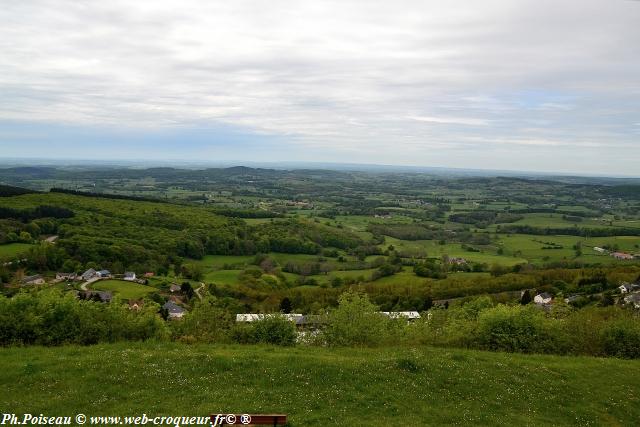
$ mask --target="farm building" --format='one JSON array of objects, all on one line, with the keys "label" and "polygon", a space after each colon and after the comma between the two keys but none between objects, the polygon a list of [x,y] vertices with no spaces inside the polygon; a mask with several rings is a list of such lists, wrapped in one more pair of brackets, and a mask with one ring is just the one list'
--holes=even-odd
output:
[{"label": "farm building", "polygon": [[97,277],[103,278],[107,278],[111,277],[111,274],[109,270],[101,270],[97,272]]},{"label": "farm building", "polygon": [[640,290],[640,284],[635,284],[637,283],[632,284],[626,282],[621,285],[618,288],[623,294],[632,292],[636,290]]},{"label": "farm building", "polygon": [[31,275],[33,276],[28,276],[24,277],[21,281],[22,284],[27,285],[37,285],[44,284],[45,282],[44,278],[40,275]]},{"label": "farm building", "polygon": [[91,268],[87,270],[81,275],[81,278],[86,281],[94,278],[97,277],[97,272],[95,269]]},{"label": "farm building", "polygon": [[59,280],[75,280],[77,275],[75,274],[77,273],[63,273],[59,272],[57,273],[56,274],[56,279]]},{"label": "farm building", "polygon": [[77,295],[78,299],[85,300],[90,300],[98,302],[102,302],[106,303],[111,302],[112,298],[112,293],[108,291],[80,291]]},{"label": "farm building", "polygon": [[635,309],[640,309],[640,293],[636,293],[625,297],[624,299],[625,303],[633,305]]},{"label": "farm building", "polygon": [[553,296],[546,292],[544,292],[539,294],[534,297],[534,302],[537,304],[550,304],[553,298]]},{"label": "farm building", "polygon": [[278,314],[280,313],[272,314],[254,314],[251,313],[247,314],[236,314],[236,322],[252,322],[262,320],[268,317],[275,316],[281,316],[288,320],[292,321],[298,324],[303,322],[304,316],[301,314]]},{"label": "farm building", "polygon": [[136,280],[136,276],[135,272],[125,272],[124,275],[123,279],[127,281],[132,281]]},{"label": "farm building", "polygon": [[404,311],[402,312],[379,312],[382,314],[393,319],[404,318],[405,318],[409,321],[418,319],[422,316],[416,311]]},{"label": "farm building", "polygon": [[614,252],[610,255],[613,257],[619,260],[630,260],[634,259],[634,256],[630,254],[622,252]]},{"label": "farm building", "polygon": [[187,311],[186,310],[178,305],[174,302],[173,301],[169,301],[163,305],[163,308],[167,310],[169,319],[181,319],[185,313]]}]

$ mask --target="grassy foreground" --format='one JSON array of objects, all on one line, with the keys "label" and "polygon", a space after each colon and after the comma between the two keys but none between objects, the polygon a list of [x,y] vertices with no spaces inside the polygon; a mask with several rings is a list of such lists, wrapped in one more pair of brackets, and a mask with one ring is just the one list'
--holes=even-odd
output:
[{"label": "grassy foreground", "polygon": [[640,361],[575,357],[532,356],[421,347],[414,349],[360,349],[278,348],[263,346],[235,346],[124,343],[87,347],[44,348],[40,347],[0,349],[0,382],[4,391],[0,394],[0,407],[5,412],[56,415],[137,415],[141,414],[195,416],[216,412],[255,413],[288,412],[291,426],[351,425],[355,426],[468,424],[499,425],[633,425],[640,417]]}]

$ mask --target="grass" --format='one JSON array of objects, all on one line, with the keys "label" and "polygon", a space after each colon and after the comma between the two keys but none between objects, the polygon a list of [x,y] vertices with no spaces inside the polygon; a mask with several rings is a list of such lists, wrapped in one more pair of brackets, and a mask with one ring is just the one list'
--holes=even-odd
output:
[{"label": "grass", "polygon": [[235,285],[240,283],[239,276],[242,270],[220,270],[216,271],[209,272],[204,275],[204,282],[208,283],[225,284]]},{"label": "grass", "polygon": [[118,295],[124,299],[137,299],[142,298],[148,294],[157,291],[157,289],[153,287],[139,284],[133,282],[117,280],[102,280],[90,285],[91,289],[106,291],[111,291]]},{"label": "grass", "polygon": [[10,243],[6,244],[0,245],[0,259],[5,259],[12,258],[16,256],[27,252],[33,245],[25,243]]},{"label": "grass", "polygon": [[580,357],[533,356],[430,348],[359,349],[279,348],[256,346],[235,346],[123,343],[88,347],[43,348],[39,347],[0,349],[0,381],[3,385],[0,406],[9,412],[60,415],[155,415],[203,416],[213,412],[288,413],[291,426],[376,426],[399,425],[416,426],[449,424],[468,425],[633,425],[640,417],[640,362]]}]

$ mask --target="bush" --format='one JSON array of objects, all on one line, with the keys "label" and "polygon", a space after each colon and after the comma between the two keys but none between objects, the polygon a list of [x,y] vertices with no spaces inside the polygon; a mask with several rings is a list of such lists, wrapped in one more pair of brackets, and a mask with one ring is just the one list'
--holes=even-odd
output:
[{"label": "bush", "polygon": [[500,351],[527,353],[537,351],[541,348],[541,342],[545,344],[550,337],[545,327],[545,318],[542,312],[533,307],[511,306],[499,305],[481,312],[478,319],[478,342],[482,348]]},{"label": "bush", "polygon": [[297,336],[297,332],[294,323],[282,316],[278,315],[272,315],[253,323],[253,334],[255,342],[285,346],[291,346],[295,344]]},{"label": "bush", "polygon": [[236,342],[242,344],[255,344],[260,343],[287,346],[295,345],[297,337],[297,332],[294,324],[283,316],[275,314],[266,316],[262,319],[248,324],[239,324],[234,326],[231,330],[231,338]]},{"label": "bush", "polygon": [[[392,320],[377,312],[377,307],[371,303],[365,294],[349,291],[340,296],[338,302],[339,306],[328,314],[323,332],[319,336],[321,343],[333,346],[369,346],[378,345],[384,342],[386,338],[390,336],[393,326],[398,326],[405,320]],[[395,337],[399,339],[399,330]]]},{"label": "bush", "polygon": [[611,356],[623,358],[640,358],[640,325],[635,319],[620,319],[602,329],[601,335],[604,351],[607,356]]}]

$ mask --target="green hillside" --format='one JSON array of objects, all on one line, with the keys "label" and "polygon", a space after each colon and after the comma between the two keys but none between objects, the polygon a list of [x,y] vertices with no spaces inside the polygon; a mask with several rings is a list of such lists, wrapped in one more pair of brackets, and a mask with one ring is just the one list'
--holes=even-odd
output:
[{"label": "green hillside", "polygon": [[256,346],[230,346],[125,343],[87,347],[68,346],[56,348],[7,348],[0,350],[0,381],[3,385],[0,407],[19,413],[62,415],[81,413],[88,415],[166,415],[199,416],[213,412],[288,413],[292,426],[325,426],[329,425],[368,426],[404,425],[411,426],[452,424],[479,425],[631,425],[640,418],[640,362],[611,359],[535,356],[428,348],[356,349],[279,348]]}]

